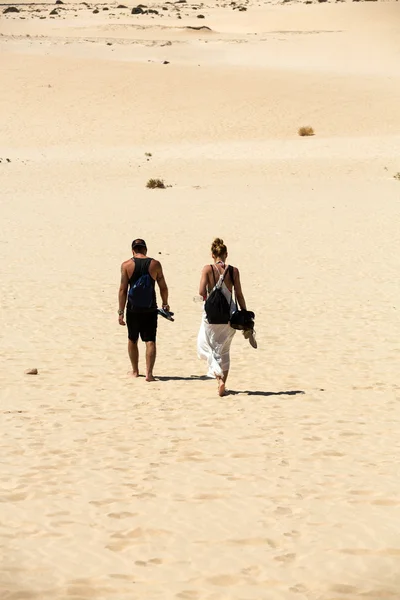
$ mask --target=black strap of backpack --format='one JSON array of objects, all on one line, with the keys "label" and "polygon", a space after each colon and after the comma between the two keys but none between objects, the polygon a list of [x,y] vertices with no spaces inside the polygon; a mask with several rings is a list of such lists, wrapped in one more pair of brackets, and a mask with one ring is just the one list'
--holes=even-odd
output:
[{"label": "black strap of backpack", "polygon": [[214,270],[213,265],[210,265],[212,271],[214,282],[214,287],[216,284],[216,280]]},{"label": "black strap of backpack", "polygon": [[[222,282],[224,281],[225,277],[228,272],[228,270],[231,276],[232,282],[233,285],[233,268],[232,266],[228,266],[225,270],[223,274],[221,274],[222,276]],[[214,282],[214,287],[217,283],[214,270],[214,266],[212,265],[210,265],[212,270]]]}]

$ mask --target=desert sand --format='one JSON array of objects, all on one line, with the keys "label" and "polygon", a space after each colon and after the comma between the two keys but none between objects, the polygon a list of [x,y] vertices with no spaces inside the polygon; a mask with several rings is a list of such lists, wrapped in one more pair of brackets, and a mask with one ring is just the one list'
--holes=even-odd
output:
[{"label": "desert sand", "polygon": [[[399,475],[400,448],[399,359],[400,181],[393,176],[400,171],[400,2],[277,2],[163,3],[152,1],[146,5],[159,13],[131,14],[132,3],[118,9],[118,3],[17,3],[18,12],[0,12],[0,165],[2,234],[0,239],[1,305],[1,425],[0,600],[387,600],[400,598]],[[196,358],[196,340],[202,305],[193,301],[213,237],[221,236],[228,245],[230,263],[239,267],[248,306],[256,312],[257,351],[237,334],[233,342],[228,397],[217,398],[215,381],[202,379],[206,367]],[[125,330],[116,322],[120,262],[128,258],[134,237],[145,237],[151,255],[162,260],[176,322],[160,321],[155,384],[129,379]],[[164,190],[145,189],[149,177],[161,177],[169,187]],[[313,126],[314,137],[298,137],[299,126]]]}]

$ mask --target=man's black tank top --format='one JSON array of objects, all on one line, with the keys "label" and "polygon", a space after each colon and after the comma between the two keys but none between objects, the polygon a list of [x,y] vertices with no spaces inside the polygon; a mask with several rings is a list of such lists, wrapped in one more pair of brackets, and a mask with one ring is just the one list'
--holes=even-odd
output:
[{"label": "man's black tank top", "polygon": [[[149,273],[149,269],[152,258],[132,258],[135,264],[135,268],[133,273],[129,280],[129,286],[131,287],[142,275],[149,274],[152,282],[153,288],[153,299],[151,308],[137,308],[132,312],[154,312],[157,308],[155,286],[155,281]],[[128,311],[129,309],[129,303],[128,305]]]}]

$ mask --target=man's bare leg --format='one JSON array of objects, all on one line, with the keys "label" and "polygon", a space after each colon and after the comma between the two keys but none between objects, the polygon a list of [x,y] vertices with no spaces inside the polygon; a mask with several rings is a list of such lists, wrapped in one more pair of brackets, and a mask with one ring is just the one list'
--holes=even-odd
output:
[{"label": "man's bare leg", "polygon": [[223,373],[222,377],[217,375],[218,393],[221,398],[222,397],[224,396],[226,392],[225,385],[229,372],[229,370],[225,371],[223,371]]},{"label": "man's bare leg", "polygon": [[139,373],[138,362],[139,358],[138,343],[130,340],[128,340],[128,352],[129,356],[132,366],[132,376],[135,377],[139,377]]},{"label": "man's bare leg", "polygon": [[146,342],[146,381],[150,382],[155,381],[153,374],[153,370],[156,358],[156,342]]}]

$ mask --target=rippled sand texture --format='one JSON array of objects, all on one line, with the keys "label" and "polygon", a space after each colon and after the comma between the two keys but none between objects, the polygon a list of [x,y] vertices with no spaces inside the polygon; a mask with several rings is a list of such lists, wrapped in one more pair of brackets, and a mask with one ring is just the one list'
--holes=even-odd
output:
[{"label": "rippled sand texture", "polygon": [[[114,5],[65,3],[51,19],[49,4],[19,6],[20,13],[0,14],[0,167],[2,235],[0,241],[1,309],[0,600],[398,600],[400,587],[399,404],[399,356],[400,182],[393,177],[400,169],[400,3],[245,4],[242,12],[228,4],[152,4],[159,14],[135,15]],[[228,397],[218,399],[215,382],[203,379],[204,367],[196,358],[195,343],[202,308],[192,301],[211,241],[217,234],[228,242],[231,263],[239,266],[248,306],[256,311],[258,348],[255,352],[239,333],[234,339]],[[119,264],[129,256],[130,241],[145,236],[151,254],[163,262],[176,322],[160,321],[156,384],[127,378],[126,332],[116,322]],[[149,177],[162,177],[171,188],[146,190]],[[316,136],[300,139],[296,130],[305,124],[314,127]]]}]

